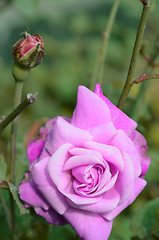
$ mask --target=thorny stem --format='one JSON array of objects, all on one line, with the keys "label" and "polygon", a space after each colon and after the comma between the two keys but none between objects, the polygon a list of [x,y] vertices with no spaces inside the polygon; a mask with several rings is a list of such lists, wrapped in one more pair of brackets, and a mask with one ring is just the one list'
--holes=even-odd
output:
[{"label": "thorny stem", "polygon": [[137,84],[147,80],[155,79],[159,79],[159,74],[153,74],[149,75],[145,74],[140,77],[135,79],[131,84],[133,85],[134,83]]},{"label": "thorny stem", "polygon": [[101,84],[103,75],[104,65],[105,60],[106,56],[107,49],[108,43],[112,29],[113,25],[116,15],[118,9],[119,3],[120,0],[115,0],[115,1],[112,8],[108,21],[106,28],[102,35],[102,43],[100,48],[99,51],[96,61],[94,70],[91,81],[90,88],[93,92],[96,83],[97,83]]},{"label": "thorny stem", "polygon": [[37,93],[33,94],[27,94],[26,98],[8,115],[1,123],[0,121],[0,135],[4,129],[20,114],[26,107],[35,102],[37,97]]},{"label": "thorny stem", "polygon": [[[122,109],[126,100],[127,97],[132,86],[131,82],[132,83],[134,79],[134,74],[137,62],[137,60],[139,53],[143,36],[145,27],[148,17],[148,16],[150,9],[151,6],[150,1],[145,1],[147,0],[143,1],[143,9],[139,25],[136,37],[136,39],[135,43],[131,60],[130,64],[126,81],[117,106],[118,106],[118,108]],[[144,3],[147,2],[147,4]]]}]

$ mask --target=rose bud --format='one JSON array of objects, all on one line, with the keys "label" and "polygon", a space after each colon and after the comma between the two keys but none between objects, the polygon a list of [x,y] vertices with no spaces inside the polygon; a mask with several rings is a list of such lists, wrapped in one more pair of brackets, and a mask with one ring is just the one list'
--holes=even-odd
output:
[{"label": "rose bud", "polygon": [[13,47],[13,56],[15,60],[15,62],[23,67],[27,68],[31,68],[35,67],[41,62],[44,55],[44,44],[43,40],[41,36],[36,34],[36,35],[31,36],[28,32],[25,32],[25,36],[16,42]]}]

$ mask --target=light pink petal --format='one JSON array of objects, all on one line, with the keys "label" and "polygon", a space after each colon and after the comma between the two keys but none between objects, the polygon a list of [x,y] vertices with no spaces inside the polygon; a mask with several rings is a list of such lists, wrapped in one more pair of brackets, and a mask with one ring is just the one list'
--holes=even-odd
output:
[{"label": "light pink petal", "polygon": [[46,210],[39,208],[35,207],[37,208],[34,208],[35,212],[39,215],[45,218],[48,223],[56,225],[63,225],[67,224],[67,222],[62,215],[59,214],[51,208],[47,210]]},{"label": "light pink petal", "polygon": [[99,151],[102,155],[105,161],[112,164],[120,171],[122,171],[124,167],[124,164],[123,159],[121,153],[118,148],[117,148],[113,146],[103,144],[95,142],[93,142],[89,141],[84,144],[84,147],[90,149],[97,151]]},{"label": "light pink petal", "polygon": [[108,221],[106,220],[98,214],[88,212],[72,208],[70,208],[65,212],[64,216],[72,226],[75,230],[81,239],[86,240],[107,240],[110,234],[112,227],[112,221]]},{"label": "light pink petal", "polygon": [[117,206],[120,200],[120,196],[118,192],[114,189],[112,189],[103,194],[102,199],[99,201],[98,202],[86,205],[76,205],[71,201],[69,201],[69,202],[72,207],[87,211],[89,212],[100,213],[100,214],[103,213],[111,211]]},{"label": "light pink petal", "polygon": [[130,137],[133,142],[137,148],[139,153],[141,165],[142,168],[141,175],[145,175],[149,167],[151,160],[149,156],[148,155],[147,151],[148,147],[147,148],[147,143],[143,135],[137,131],[135,130]]},{"label": "light pink petal", "polygon": [[110,122],[107,124],[96,126],[92,128],[88,129],[89,133],[93,136],[93,141],[105,144],[109,144],[110,140],[112,140],[112,139],[117,133],[117,131],[113,124],[113,122]]},{"label": "light pink petal", "polygon": [[32,177],[38,189],[53,209],[59,213],[59,214],[63,214],[66,210],[68,207],[68,205],[66,201],[64,196],[60,193],[52,181],[49,175],[47,168],[47,164],[49,160],[49,158],[45,158],[33,166],[32,171]]},{"label": "light pink petal", "polygon": [[18,190],[20,197],[24,202],[33,207],[37,207],[42,208],[46,210],[48,210],[49,206],[46,201],[41,194],[37,188],[34,182],[32,181],[24,183],[23,183],[20,185]]},{"label": "light pink petal", "polygon": [[61,190],[60,188],[60,192],[67,197],[67,199],[72,201],[72,202],[76,204],[74,205],[84,205],[84,204],[86,205],[94,203],[100,201],[102,198],[102,196],[98,196],[92,197],[78,195],[74,190],[72,186],[72,183],[70,183],[70,184],[65,190]]},{"label": "light pink petal", "polygon": [[39,158],[40,155],[42,151],[45,141],[45,139],[38,139],[33,141],[28,145],[27,150],[27,156],[30,163],[31,163]]},{"label": "light pink petal", "polygon": [[132,141],[122,130],[118,130],[118,134],[111,140],[110,144],[118,148],[122,152],[126,152],[132,160],[134,168],[135,178],[137,178],[141,173],[141,166],[140,159],[138,151],[136,147]]},{"label": "light pink petal", "polygon": [[[45,127],[41,127],[39,131],[39,135],[37,136],[35,140],[30,143],[27,148],[27,155],[30,162],[30,163],[36,160],[40,157],[41,160],[43,157],[47,157],[48,155],[45,150],[44,145],[47,138],[48,133],[54,128],[54,125],[57,118],[54,118],[47,121]],[[41,156],[42,155],[44,156]]]},{"label": "light pink petal", "polygon": [[109,101],[109,99],[104,96],[102,92],[101,88],[99,84],[96,84],[95,91],[95,92],[100,98],[104,100],[111,112],[111,119],[114,124],[114,125],[116,129],[121,129],[129,136],[130,136],[132,132],[136,129],[137,125],[137,123],[135,121],[130,118],[118,108],[113,104]]},{"label": "light pink petal", "polygon": [[45,147],[45,144],[44,146],[38,160],[39,161],[43,159],[51,156]]},{"label": "light pink petal", "polygon": [[99,196],[104,193],[113,188],[117,180],[118,176],[118,170],[111,178],[106,184],[105,182],[105,178],[104,176],[101,180],[101,182],[99,186],[97,191],[91,194],[91,197],[94,197]]},{"label": "light pink petal", "polygon": [[73,144],[74,146],[81,147],[85,141],[92,140],[93,137],[87,132],[81,129],[77,128],[73,126],[62,118],[60,117],[59,117],[56,122],[54,127],[54,131],[51,131],[49,135],[46,143],[45,146],[48,152],[52,155],[60,146],[64,144],[69,143]]},{"label": "light pink petal", "polygon": [[94,154],[90,155],[92,154],[81,155],[77,156],[73,156],[68,159],[64,166],[64,171],[72,169],[80,166],[94,164],[99,164],[104,167],[105,167],[105,165],[101,155],[99,153],[99,159],[98,157],[95,153],[97,152],[94,151]]},{"label": "light pink petal", "polygon": [[72,144],[68,143],[67,143],[58,148],[58,149],[52,156],[49,160],[47,166],[48,171],[51,178],[53,182],[59,190],[59,187],[61,190],[65,189],[69,185],[72,180],[72,176],[70,172],[71,171],[63,171],[64,166],[66,161],[68,160],[69,156],[69,151],[73,146]]},{"label": "light pink petal", "polygon": [[121,172],[119,172],[118,178],[115,185],[116,190],[120,193],[120,203],[126,200],[131,194],[133,190],[135,178],[134,173],[134,169],[132,161],[128,154],[123,152],[124,166],[124,170]]},{"label": "light pink petal", "polygon": [[111,118],[110,111],[109,109],[103,100],[91,91],[85,87],[80,85],[78,89],[77,104],[73,114],[71,121],[71,125],[72,124],[77,127],[82,129],[86,129],[90,128],[103,124],[110,122]]},{"label": "light pink petal", "polygon": [[146,181],[144,179],[138,178],[135,181],[134,188],[129,198],[124,202],[118,206],[112,211],[110,213],[102,214],[104,218],[106,218],[108,220],[112,220],[122,211],[132,203],[144,188],[146,184]]},{"label": "light pink petal", "polygon": [[93,155],[99,158],[100,160],[102,157],[102,156],[100,152],[99,151],[95,151],[90,149],[82,148],[75,147],[71,149],[68,151],[72,154],[71,155],[75,156],[84,155]]}]

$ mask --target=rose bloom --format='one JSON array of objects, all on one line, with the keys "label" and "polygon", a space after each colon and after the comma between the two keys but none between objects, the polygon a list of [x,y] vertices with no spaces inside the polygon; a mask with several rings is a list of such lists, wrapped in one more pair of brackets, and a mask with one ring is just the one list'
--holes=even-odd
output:
[{"label": "rose bloom", "polygon": [[39,136],[29,144],[27,151],[28,157],[30,163],[29,170],[19,188],[20,197],[25,203],[25,207],[33,207],[36,213],[44,217],[48,223],[59,225],[70,223],[82,240],[107,240],[111,231],[113,220],[119,213],[134,201],[146,185],[144,178],[150,163],[150,159],[147,153],[147,146],[145,138],[136,130],[137,124],[108,100],[102,93],[101,86],[97,84],[94,93],[83,86],[79,86],[77,100],[77,104],[71,119],[63,117],[59,117],[49,120],[46,124],[46,126],[41,128]]}]

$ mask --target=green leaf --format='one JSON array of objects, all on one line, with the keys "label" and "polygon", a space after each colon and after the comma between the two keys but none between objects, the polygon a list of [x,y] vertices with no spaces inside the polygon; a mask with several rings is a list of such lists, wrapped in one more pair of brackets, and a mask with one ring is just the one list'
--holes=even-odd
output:
[{"label": "green leaf", "polygon": [[7,166],[3,156],[1,154],[0,157],[0,181],[2,181],[6,180]]},{"label": "green leaf", "polygon": [[137,211],[137,212],[133,217],[131,223],[131,227],[133,232],[140,238],[144,239],[147,237],[149,237],[153,230],[153,227],[155,223],[155,214],[156,210],[159,205],[159,198],[152,200],[147,203]]},{"label": "green leaf", "polygon": [[10,192],[12,193],[13,197],[17,204],[19,208],[20,212],[20,214],[25,214],[29,213],[29,210],[25,208],[19,199],[18,194],[17,187],[11,183],[8,183],[9,189],[10,187]]}]

